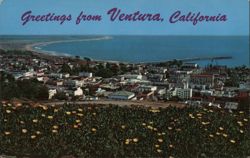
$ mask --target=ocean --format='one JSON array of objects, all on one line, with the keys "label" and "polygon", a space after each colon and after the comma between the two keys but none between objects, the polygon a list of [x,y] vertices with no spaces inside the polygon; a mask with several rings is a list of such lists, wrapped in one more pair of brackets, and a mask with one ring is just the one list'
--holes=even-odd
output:
[{"label": "ocean", "polygon": [[209,60],[205,61],[194,61],[202,65],[213,64],[226,65],[230,67],[234,66],[247,65],[249,64],[249,36],[108,36],[103,38],[87,36],[84,41],[78,41],[60,42],[43,45],[35,47],[41,50],[53,53],[61,53],[65,55],[78,56],[91,58],[97,60],[107,60],[129,62],[135,63],[142,62],[147,62],[164,61],[176,59],[180,59],[202,57],[232,56],[232,59],[212,61]]},{"label": "ocean", "polygon": [[34,49],[48,53],[60,55],[87,57],[96,60],[100,60],[119,61],[135,63],[142,62],[149,62],[166,61],[176,59],[197,58],[225,56],[230,56],[233,58],[231,59],[211,61],[212,60],[193,61],[203,66],[210,64],[228,65],[229,67],[245,65],[249,65],[249,36],[7,36],[0,39],[5,40],[13,39],[18,40],[29,40],[37,42],[49,41],[39,45],[35,45]]}]

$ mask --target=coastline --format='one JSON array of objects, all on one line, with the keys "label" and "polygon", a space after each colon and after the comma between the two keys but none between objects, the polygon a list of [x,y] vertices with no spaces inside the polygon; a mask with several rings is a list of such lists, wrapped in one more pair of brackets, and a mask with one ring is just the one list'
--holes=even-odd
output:
[{"label": "coastline", "polygon": [[[64,40],[49,41],[45,42],[37,42],[28,44],[27,43],[24,47],[25,50],[35,52],[51,55],[55,55],[54,54],[50,54],[49,51],[39,50],[34,47],[43,46],[44,46],[52,44],[61,43],[76,42],[86,41],[90,41],[105,40],[109,40],[113,38],[109,36],[103,36],[105,37],[92,38],[84,39],[80,39]],[[55,56],[57,56],[56,53]],[[57,55],[60,56],[62,55]]]},{"label": "coastline", "polygon": [[[65,43],[75,42],[88,41],[108,40],[113,39],[113,37],[109,36],[101,36],[99,37],[93,37],[74,39],[66,39],[60,40],[60,39],[48,41],[44,41],[36,42],[25,44],[24,49],[32,52],[50,56],[67,57],[76,57],[73,55],[61,52],[49,51],[44,50],[39,48],[39,47],[48,45],[52,44]],[[229,55],[227,56],[216,56],[212,55],[210,56],[199,56],[188,58],[170,58],[172,59],[153,61],[155,60],[150,61],[140,62],[131,62],[127,61],[111,60],[104,60],[100,59],[92,58],[88,56],[79,56],[82,57],[87,57],[91,59],[92,61],[99,62],[119,63],[130,64],[157,64],[175,60],[185,62],[190,62],[205,61],[224,60],[233,59],[233,57]]]},{"label": "coastline", "polygon": [[[46,51],[41,49],[37,49],[34,47],[44,46],[52,44],[61,43],[75,42],[88,41],[108,40],[110,40],[114,38],[110,36],[104,36],[102,37],[95,38],[81,39],[63,40],[50,41],[46,42],[38,42],[26,44],[24,47],[24,50],[30,51],[34,53],[38,53],[40,56],[41,54],[44,55],[60,57],[73,57],[72,55],[58,52]],[[118,63],[129,64],[130,62],[117,61],[113,60],[106,60],[90,59],[93,61],[97,62],[101,62]]]}]

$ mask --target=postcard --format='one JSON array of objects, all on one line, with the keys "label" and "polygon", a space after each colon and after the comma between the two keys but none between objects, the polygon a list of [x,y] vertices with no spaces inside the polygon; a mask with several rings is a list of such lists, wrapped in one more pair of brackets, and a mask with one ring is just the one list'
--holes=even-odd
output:
[{"label": "postcard", "polygon": [[249,16],[250,0],[210,0],[206,1],[196,0],[138,0],[134,1],[118,0],[59,0],[45,0],[41,1],[27,0],[0,0],[0,158],[18,157],[35,158],[122,157],[158,157],[175,158],[198,157],[204,158],[217,157],[240,157],[244,158],[250,156],[250,137],[249,133],[250,123],[250,65]]}]

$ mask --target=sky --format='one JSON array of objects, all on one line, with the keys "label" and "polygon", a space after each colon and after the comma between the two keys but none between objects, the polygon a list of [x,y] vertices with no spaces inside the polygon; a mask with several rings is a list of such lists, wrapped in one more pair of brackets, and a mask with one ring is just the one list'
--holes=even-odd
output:
[{"label": "sky", "polygon": [[[205,1],[197,0],[136,0],[132,1],[128,0],[39,0],[0,0],[0,35],[230,35],[249,35],[249,0],[209,0]],[[125,13],[132,13],[139,11],[142,13],[160,13],[164,20],[163,22],[121,22],[117,21],[113,22],[109,20],[109,16],[106,14],[108,10],[115,7],[120,9]],[[185,16],[188,12],[197,13],[199,12],[203,15],[214,15],[223,14],[227,15],[227,22],[200,22],[195,26],[190,22],[180,22],[172,24],[169,21],[170,16],[179,9]],[[31,10],[34,15],[45,15],[49,13],[54,13],[58,15],[67,14],[65,15],[72,14],[72,21],[66,22],[62,25],[57,22],[29,22],[23,26],[22,24],[21,17],[23,13],[30,10]],[[75,19],[82,10],[86,14],[93,14],[91,15],[101,14],[103,19],[99,22],[89,22],[83,21],[78,25],[75,24]]]}]

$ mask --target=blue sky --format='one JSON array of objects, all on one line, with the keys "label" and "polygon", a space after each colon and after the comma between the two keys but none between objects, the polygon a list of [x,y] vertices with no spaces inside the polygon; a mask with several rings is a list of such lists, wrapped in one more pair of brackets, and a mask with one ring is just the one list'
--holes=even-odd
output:
[{"label": "blue sky", "polygon": [[[19,35],[38,35],[42,34],[47,35],[66,35],[87,35],[91,34],[118,35],[249,35],[249,0],[183,0],[136,0],[132,1],[128,0],[40,0],[4,0],[0,6],[0,35],[6,35],[10,34]],[[143,13],[160,13],[165,20],[164,22],[111,22],[106,14],[107,11],[114,7],[122,9],[126,13],[132,13],[136,11],[140,11]],[[190,12],[190,11],[194,13],[200,12],[205,15],[227,14],[228,21],[220,23],[207,22],[199,23],[195,26],[191,22],[170,24],[168,21],[169,17],[177,10],[181,10],[184,14]],[[71,14],[73,18],[71,22],[66,22],[62,25],[56,22],[40,22],[36,23],[32,22],[22,27],[21,15],[30,9],[35,15],[51,13],[62,14]],[[103,15],[103,20],[100,22],[83,22],[79,25],[75,25],[75,19],[81,11],[88,14],[99,14]]]}]

